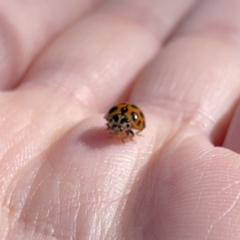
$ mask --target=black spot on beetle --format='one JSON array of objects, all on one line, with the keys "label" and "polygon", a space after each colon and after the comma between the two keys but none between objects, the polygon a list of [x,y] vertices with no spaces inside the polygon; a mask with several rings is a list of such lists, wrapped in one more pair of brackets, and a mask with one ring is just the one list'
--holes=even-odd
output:
[{"label": "black spot on beetle", "polygon": [[125,125],[127,126],[128,129],[130,126],[130,124]]},{"label": "black spot on beetle", "polygon": [[127,107],[123,107],[122,109],[121,107],[121,113],[124,114],[128,111],[128,108]]},{"label": "black spot on beetle", "polygon": [[115,106],[113,107],[109,110],[109,114],[110,114],[117,110],[118,108],[119,107]]},{"label": "black spot on beetle", "polygon": [[139,108],[135,105],[131,104],[131,107],[137,109]]},{"label": "black spot on beetle", "polygon": [[116,122],[120,121],[119,120],[119,116],[117,114],[113,116],[112,119]]},{"label": "black spot on beetle", "polygon": [[122,118],[120,122],[121,124],[130,122],[131,121],[127,118],[125,117],[123,118]]},{"label": "black spot on beetle", "polygon": [[137,123],[138,127],[139,126],[141,125],[141,121],[139,120]]},{"label": "black spot on beetle", "polygon": [[133,121],[136,121],[138,118],[138,114],[136,112],[132,112],[131,114]]}]

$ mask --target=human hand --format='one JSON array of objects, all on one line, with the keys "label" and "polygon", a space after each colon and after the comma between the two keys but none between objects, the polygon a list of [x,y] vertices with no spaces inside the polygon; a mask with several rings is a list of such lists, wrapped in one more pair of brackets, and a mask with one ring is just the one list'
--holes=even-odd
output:
[{"label": "human hand", "polygon": [[[106,1],[17,1],[1,1],[1,52],[0,85],[2,90],[0,98],[1,145],[0,154],[0,227],[1,239],[82,239],[156,239],[167,240],[240,239],[239,214],[240,151],[238,130],[239,112],[237,105],[240,91],[239,48],[239,1],[209,1],[199,2],[191,0],[169,1],[140,0]],[[116,139],[107,138],[103,116],[110,107],[117,102],[126,100],[137,105],[145,112],[147,128],[142,132],[143,137],[135,137],[136,144],[130,141],[124,144]]]}]

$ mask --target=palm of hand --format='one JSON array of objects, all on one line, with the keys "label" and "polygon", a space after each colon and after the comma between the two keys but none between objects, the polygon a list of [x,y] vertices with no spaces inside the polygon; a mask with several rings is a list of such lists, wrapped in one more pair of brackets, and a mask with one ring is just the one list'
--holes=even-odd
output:
[{"label": "palm of hand", "polygon": [[[45,6],[41,1],[23,4],[10,1],[2,3],[1,36],[2,63],[0,71],[1,77],[0,116],[1,128],[0,173],[0,225],[1,239],[203,239],[239,239],[239,160],[239,137],[237,126],[239,114],[236,105],[240,90],[240,79],[237,29],[239,3],[202,3],[181,23],[176,32],[172,33],[178,23],[193,6],[194,0],[168,1],[140,1],[106,2],[93,12],[96,1],[52,1]],[[136,143],[129,142],[125,144],[107,137],[103,115],[112,104],[123,99],[135,103],[141,107],[146,115],[147,125],[142,137],[136,137]],[[223,15],[226,22],[220,22]]]}]

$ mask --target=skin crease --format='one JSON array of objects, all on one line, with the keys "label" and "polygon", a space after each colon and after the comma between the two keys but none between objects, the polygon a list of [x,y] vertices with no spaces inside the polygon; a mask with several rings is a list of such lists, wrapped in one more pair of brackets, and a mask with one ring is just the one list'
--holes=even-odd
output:
[{"label": "skin crease", "polygon": [[[5,0],[0,3],[1,14],[0,23],[0,77],[0,236],[1,240],[11,240],[95,239],[200,240],[240,240],[240,158],[239,135],[240,109],[239,105],[240,85],[240,43],[239,39],[240,4],[239,0],[207,0],[203,1],[185,0],[176,1],[168,0],[86,1],[81,0],[59,1],[21,1]],[[140,106],[146,118],[146,129],[132,142],[123,143],[117,139],[108,138],[104,116],[115,103],[124,101]]]}]

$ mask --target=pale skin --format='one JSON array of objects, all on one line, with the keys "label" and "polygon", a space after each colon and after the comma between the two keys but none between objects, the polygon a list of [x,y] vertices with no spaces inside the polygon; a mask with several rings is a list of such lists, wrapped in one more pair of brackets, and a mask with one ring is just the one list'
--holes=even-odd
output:
[{"label": "pale skin", "polygon": [[[235,240],[240,239],[240,110],[239,106],[240,84],[240,0],[203,1],[185,0],[119,0],[115,1],[79,0],[26,1],[4,0],[0,2],[1,15],[0,22],[0,140],[0,238],[4,240],[20,239],[67,239],[96,240],[100,239],[195,240]],[[104,115],[111,106],[122,101],[134,103],[142,109],[146,117],[146,128],[132,141],[123,142],[108,137]]]}]

